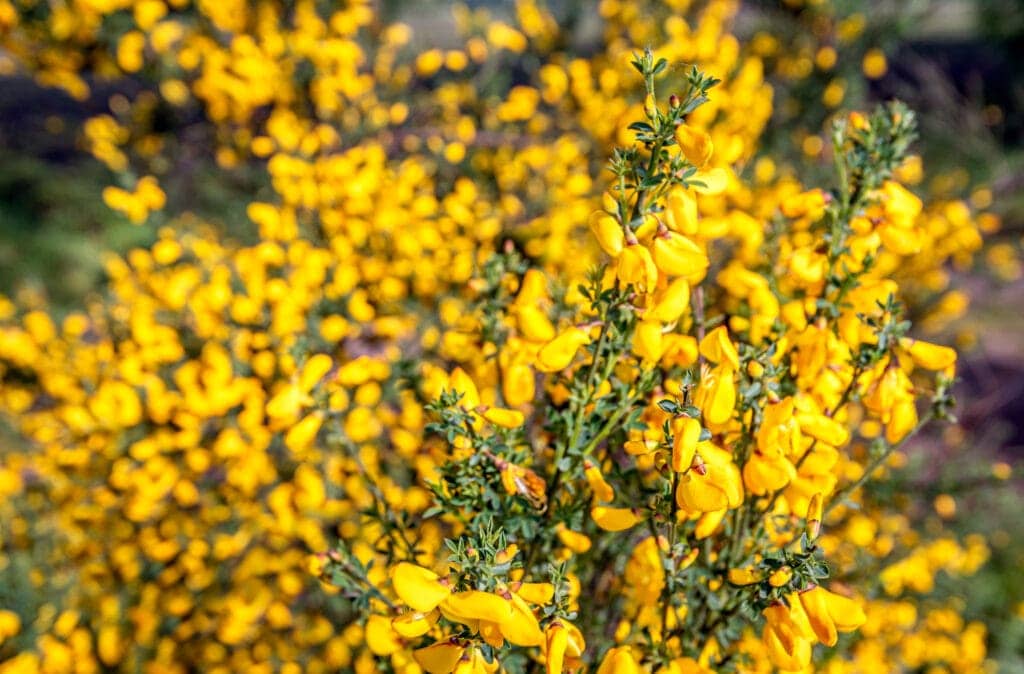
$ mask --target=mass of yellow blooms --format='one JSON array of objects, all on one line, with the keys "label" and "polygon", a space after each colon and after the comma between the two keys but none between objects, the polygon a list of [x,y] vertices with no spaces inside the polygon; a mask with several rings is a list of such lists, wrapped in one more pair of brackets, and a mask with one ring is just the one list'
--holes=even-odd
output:
[{"label": "mass of yellow blooms", "polygon": [[[773,106],[761,55],[729,33],[739,8],[735,0],[602,0],[597,43],[579,51],[542,1],[518,0],[509,18],[457,7],[458,46],[438,48],[375,13],[376,3],[255,0],[0,0],[0,72],[24,72],[83,101],[98,82],[141,82],[83,125],[84,147],[118,177],[99,197],[132,222],[153,228],[155,243],[106,260],[105,290],[78,310],[58,317],[35,297],[0,298],[0,413],[23,440],[0,448],[0,673],[457,672],[639,673],[987,671],[984,624],[963,621],[958,603],[929,597],[936,574],[973,574],[988,558],[985,540],[916,529],[908,516],[866,496],[872,479],[900,466],[903,443],[946,409],[957,353],[927,338],[967,309],[949,269],[970,267],[999,220],[960,201],[924,201],[913,192],[923,168],[908,152],[912,115],[901,106],[838,115],[833,138],[838,174],[835,185],[807,186],[758,147]],[[224,174],[257,165],[267,183],[245,206],[253,237],[172,207],[161,183],[185,142],[156,123],[169,110],[202,118],[209,152]]]}]

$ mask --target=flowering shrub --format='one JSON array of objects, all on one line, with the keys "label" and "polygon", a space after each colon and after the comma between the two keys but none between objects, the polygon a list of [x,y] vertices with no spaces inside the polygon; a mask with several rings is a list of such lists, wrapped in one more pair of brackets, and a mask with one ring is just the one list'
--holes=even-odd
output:
[{"label": "flowering shrub", "polygon": [[[464,49],[411,51],[407,26],[381,24],[361,1],[333,9],[314,3],[81,2],[34,7],[0,0],[3,45],[19,66],[81,98],[89,94],[84,71],[113,79],[132,73],[151,87],[84,125],[87,149],[119,176],[102,198],[132,221],[162,226],[153,246],[108,259],[105,295],[59,321],[43,308],[0,302],[0,410],[26,442],[3,450],[0,672],[128,671],[564,671],[596,666],[598,672],[912,671],[925,666],[977,672],[985,660],[985,626],[963,623],[956,606],[925,598],[936,573],[971,574],[986,558],[985,542],[915,530],[907,516],[862,497],[873,477],[898,466],[903,445],[930,421],[948,419],[956,352],[923,339],[908,317],[938,322],[954,316],[946,264],[969,264],[996,219],[961,208],[931,212],[912,191],[914,115],[898,103],[837,117],[831,128],[834,183],[811,189],[755,157],[772,102],[760,65],[726,30],[736,4],[712,0],[683,17],[689,3],[603,3],[603,48],[588,58],[570,51],[553,15],[533,1],[518,2],[516,26],[463,11]],[[157,123],[167,108],[201,110],[222,170],[265,157],[269,186],[246,207],[259,235],[249,243],[185,213],[169,214],[160,175],[181,151]]]}]

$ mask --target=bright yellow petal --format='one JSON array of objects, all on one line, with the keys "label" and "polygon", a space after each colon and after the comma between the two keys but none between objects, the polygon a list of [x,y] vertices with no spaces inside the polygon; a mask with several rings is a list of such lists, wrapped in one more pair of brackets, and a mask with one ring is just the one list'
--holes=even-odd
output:
[{"label": "bright yellow petal", "polygon": [[408,562],[401,562],[392,569],[391,576],[393,587],[396,593],[402,601],[416,611],[423,613],[428,613],[434,609],[447,597],[451,594],[451,589],[441,583],[438,575],[432,571]]},{"label": "bright yellow petal", "polygon": [[486,620],[500,624],[512,616],[512,608],[509,602],[498,595],[481,591],[471,590],[457,593],[451,595],[441,604],[441,608],[447,616],[453,617],[460,622],[466,622],[462,619],[477,620]]},{"label": "bright yellow petal", "polygon": [[455,668],[465,651],[465,647],[453,641],[447,641],[438,643],[413,651],[413,659],[429,674],[450,674]]},{"label": "bright yellow petal", "polygon": [[412,639],[426,634],[437,621],[439,613],[436,609],[426,614],[415,611],[409,611],[393,619],[391,624],[393,629],[403,638]]},{"label": "bright yellow petal", "polygon": [[596,524],[601,528],[607,531],[622,531],[631,528],[641,520],[633,510],[626,508],[616,508],[600,506],[595,506],[591,511],[591,515]]},{"label": "bright yellow petal", "polygon": [[368,647],[375,655],[384,656],[389,655],[401,649],[402,645],[398,635],[392,628],[391,622],[387,617],[380,615],[371,615],[367,621],[364,634],[364,638]]}]

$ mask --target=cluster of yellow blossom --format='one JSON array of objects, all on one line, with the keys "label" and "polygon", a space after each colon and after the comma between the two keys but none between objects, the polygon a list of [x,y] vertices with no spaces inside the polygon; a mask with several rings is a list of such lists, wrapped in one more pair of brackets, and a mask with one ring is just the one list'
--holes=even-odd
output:
[{"label": "cluster of yellow blossom", "polygon": [[123,213],[132,223],[139,224],[146,220],[150,212],[162,210],[166,202],[166,195],[152,176],[145,176],[136,183],[133,191],[128,191],[121,188],[111,186],[104,189],[102,195],[103,200],[110,208]]},{"label": "cluster of yellow blossom", "polygon": [[[813,671],[812,650],[864,625],[853,646],[822,665],[829,672],[884,671],[941,663],[958,668],[984,661],[983,627],[959,625],[940,609],[898,618],[914,628],[915,647],[890,639],[894,604],[941,569],[973,570],[984,556],[983,544],[940,540],[913,554],[905,520],[873,554],[885,565],[880,587],[798,584],[804,570],[768,564],[808,535],[830,556],[851,560],[864,526],[884,526],[886,513],[852,514],[841,505],[876,468],[870,442],[897,444],[919,427],[919,382],[954,369],[954,351],[900,334],[887,346],[878,331],[895,320],[890,295],[942,321],[952,313],[928,304],[950,286],[945,264],[968,264],[998,221],[956,202],[924,206],[899,173],[866,193],[843,246],[828,247],[819,225],[838,197],[778,174],[757,145],[773,109],[761,58],[729,33],[737,2],[600,2],[603,47],[590,56],[575,56],[543,3],[520,0],[511,24],[468,9],[456,12],[464,46],[413,52],[409,26],[381,23],[369,3],[78,0],[35,9],[17,0],[0,0],[0,46],[41,82],[87,97],[87,78],[140,77],[153,87],[85,124],[87,147],[108,168],[147,176],[103,193],[106,203],[139,224],[170,201],[158,184],[166,139],[150,127],[158,104],[201,109],[225,171],[245,161],[264,162],[271,189],[246,205],[259,240],[239,244],[212,225],[181,218],[149,247],[108,259],[106,296],[64,317],[0,300],[0,410],[26,443],[4,450],[0,478],[0,569],[13,609],[0,612],[0,672],[374,671],[489,672],[535,664],[553,673],[601,663],[597,672]],[[630,123],[665,109],[632,80],[628,61],[638,44],[654,44],[654,57],[694,64],[722,81],[675,127],[667,153],[690,173],[661,194],[632,196],[603,169],[614,147],[634,144]],[[467,564],[447,564],[451,543],[475,524],[430,514],[438,498],[482,499],[475,478],[494,482],[485,500],[506,507],[509,542],[489,558],[491,577],[471,579]],[[459,394],[461,436],[433,433],[427,406],[451,390]],[[727,609],[763,590],[766,604],[737,635],[719,633]],[[604,261],[597,289],[623,291],[614,307],[594,312],[586,270]],[[475,471],[467,484],[437,477],[462,461]],[[630,327],[622,349],[609,358],[615,321]],[[666,518],[644,499],[669,484]],[[561,584],[537,571],[555,561],[569,565]],[[877,346],[885,356],[864,365],[854,355]],[[511,437],[504,454],[474,444]],[[517,62],[534,64],[513,79],[502,72]],[[693,597],[674,584],[692,572]],[[850,129],[867,129],[866,117],[851,115]],[[568,422],[568,439],[545,426]],[[836,286],[838,269],[859,282]],[[680,88],[683,69],[665,74]],[[513,525],[535,519],[532,534]],[[490,277],[491,260],[509,264]]]}]

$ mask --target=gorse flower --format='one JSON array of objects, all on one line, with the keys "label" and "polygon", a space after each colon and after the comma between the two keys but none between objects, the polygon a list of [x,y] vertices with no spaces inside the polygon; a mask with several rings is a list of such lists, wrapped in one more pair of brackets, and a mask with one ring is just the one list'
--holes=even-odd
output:
[{"label": "gorse flower", "polygon": [[[587,656],[583,637],[572,639],[567,626],[580,615],[573,588],[603,572],[584,566],[595,540],[641,540],[627,562],[625,578],[609,588],[630,599],[612,614],[616,644],[601,656],[599,671],[642,671],[650,667],[716,671],[728,651],[766,658],[776,667],[796,671],[810,666],[814,642],[835,646],[840,632],[852,632],[867,620],[861,604],[819,586],[826,573],[818,546],[826,499],[839,488],[840,450],[851,444],[851,428],[841,420],[855,401],[887,428],[886,441],[896,445],[918,426],[914,389],[900,363],[913,348],[925,364],[950,365],[942,348],[910,340],[891,297],[878,317],[844,343],[829,324],[847,318],[841,310],[809,317],[805,306],[838,306],[839,296],[877,281],[863,279],[869,267],[847,264],[848,250],[816,255],[820,271],[801,276],[792,293],[820,293],[817,303],[770,295],[746,306],[747,323],[713,324],[703,291],[716,235],[701,227],[685,190],[687,169],[708,162],[711,148],[695,131],[680,131],[683,112],[716,83],[693,71],[687,95],[660,111],[651,88],[638,134],[646,151],[617,155],[610,168],[620,179],[586,223],[611,265],[590,275],[575,297],[565,296],[560,320],[528,302],[555,305],[534,274],[524,273],[519,293],[482,309],[495,325],[514,317],[510,331],[482,348],[543,378],[516,406],[547,418],[531,440],[528,415],[480,404],[485,391],[457,367],[432,410],[439,421],[428,429],[467,455],[452,452],[434,488],[437,517],[459,517],[458,538],[449,543],[453,588],[419,566],[415,576],[425,589],[408,607],[419,622],[437,607],[443,620],[462,627],[457,638],[439,624],[429,632],[440,640],[416,651],[421,665],[440,672],[474,660],[474,646],[531,648],[549,671],[560,671]],[[874,200],[824,199],[822,191],[808,191],[779,207],[786,217],[799,221],[797,234],[834,220],[840,236],[856,236],[849,220]],[[763,613],[761,652],[745,639],[724,640],[707,633],[708,622],[737,624],[737,635],[752,627],[737,610],[742,606],[757,606]],[[900,144],[902,110],[883,110],[866,123],[876,136],[848,141]],[[694,240],[664,225],[657,215],[673,207]],[[688,582],[726,597],[711,608],[686,588]],[[756,340],[749,327],[760,309],[784,321],[765,325]],[[546,577],[544,592],[523,594],[523,579]],[[648,53],[634,64],[646,75],[661,69]],[[660,170],[660,181],[643,182],[638,176],[646,165]],[[764,281],[755,273],[739,287],[741,298]],[[405,574],[394,572],[394,592],[406,601]],[[513,537],[524,558],[502,552],[506,535]],[[827,286],[822,279],[840,273],[850,274],[847,282]],[[910,400],[911,422],[902,416],[903,400]],[[486,459],[499,471],[493,479],[483,467]],[[673,142],[684,146],[682,156],[667,151]],[[803,523],[780,525],[777,515]],[[885,165],[861,169],[885,174]],[[543,571],[546,559],[563,562]],[[863,480],[842,487],[851,493]]]},{"label": "gorse flower", "polygon": [[[921,201],[911,190],[913,115],[899,103],[835,118],[832,134],[836,179],[829,189],[802,185],[757,153],[772,107],[761,42],[742,46],[728,31],[736,3],[601,2],[601,49],[577,55],[543,2],[519,0],[508,23],[460,7],[455,14],[462,45],[415,52],[410,26],[386,22],[365,2],[89,2],[40,10],[0,1],[0,47],[41,81],[82,98],[95,75],[131,75],[152,86],[85,124],[85,148],[124,180],[103,198],[133,222],[162,225],[152,246],[108,258],[106,294],[59,321],[42,308],[0,298],[0,410],[28,447],[7,452],[0,470],[1,577],[46,599],[0,612],[0,672],[123,671],[299,671],[696,673],[810,671],[824,657],[829,672],[900,671],[907,656],[882,634],[911,632],[927,642],[961,630],[965,638],[932,665],[979,669],[985,659],[983,626],[929,618],[912,603],[941,570],[969,573],[985,560],[986,544],[913,530],[911,519],[862,494],[927,422],[948,415],[956,351],[921,339],[909,316],[944,322],[963,308],[939,269],[969,260],[981,247],[982,216]],[[263,166],[268,184],[245,210],[256,232],[248,244],[178,212],[164,169],[180,150],[159,121],[174,110],[207,120],[218,170]],[[632,55],[633,43],[658,47]]]}]

